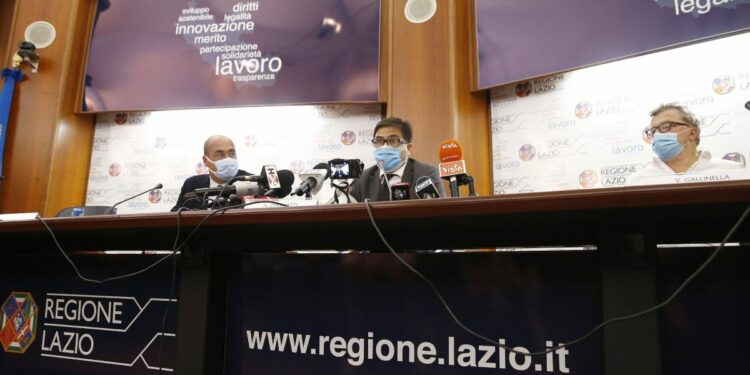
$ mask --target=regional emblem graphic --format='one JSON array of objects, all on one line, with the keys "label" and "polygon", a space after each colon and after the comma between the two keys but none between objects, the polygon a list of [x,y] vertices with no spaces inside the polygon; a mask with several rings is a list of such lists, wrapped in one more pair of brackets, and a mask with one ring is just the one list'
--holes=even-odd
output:
[{"label": "regional emblem graphic", "polygon": [[729,76],[722,76],[714,79],[712,84],[712,88],[715,93],[719,95],[724,95],[730,93],[734,89],[735,85],[733,78]]},{"label": "regional emblem graphic", "polygon": [[577,118],[582,119],[588,118],[591,115],[592,111],[592,107],[590,103],[586,102],[581,102],[576,105],[575,110],[575,114]]},{"label": "regional emblem graphic", "polygon": [[35,339],[38,322],[38,311],[37,306],[29,292],[13,292],[5,301],[2,306],[2,319],[0,327],[0,342],[5,352],[16,353],[22,354],[28,349]]}]

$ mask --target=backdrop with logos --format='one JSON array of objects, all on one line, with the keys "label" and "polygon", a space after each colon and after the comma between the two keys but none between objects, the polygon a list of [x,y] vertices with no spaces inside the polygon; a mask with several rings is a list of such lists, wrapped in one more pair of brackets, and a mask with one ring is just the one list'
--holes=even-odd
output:
[{"label": "backdrop with logos", "polygon": [[743,107],[750,99],[750,54],[746,47],[750,42],[750,32],[711,41],[565,73],[551,75],[494,88],[491,94],[491,117],[494,193],[500,194],[568,190],[625,186],[628,182],[628,177],[650,164],[654,156],[649,143],[642,133],[650,123],[649,112],[662,103],[675,102],[688,107],[701,121],[701,142],[698,149],[710,151],[714,158],[724,158],[744,164],[750,155],[750,112]]},{"label": "backdrop with logos", "polygon": [[208,173],[202,161],[203,143],[211,135],[222,134],[231,138],[236,146],[240,168],[258,175],[263,165],[272,164],[281,169],[289,169],[296,174],[317,164],[336,158],[359,159],[367,166],[373,165],[372,132],[375,124],[381,119],[381,104],[333,104],[313,106],[265,107],[98,114],[97,118],[86,200],[86,205],[111,205],[160,183],[164,185],[163,189],[132,200],[118,206],[118,213],[156,212],[169,211],[177,200],[183,181],[192,175]]}]

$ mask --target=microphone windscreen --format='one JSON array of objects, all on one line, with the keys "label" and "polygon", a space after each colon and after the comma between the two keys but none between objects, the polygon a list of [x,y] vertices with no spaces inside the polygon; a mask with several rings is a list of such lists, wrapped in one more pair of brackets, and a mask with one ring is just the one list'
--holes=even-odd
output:
[{"label": "microphone windscreen", "polygon": [[462,149],[458,141],[452,139],[441,142],[439,149],[439,157],[441,162],[443,163],[460,160],[462,159]]},{"label": "microphone windscreen", "polygon": [[745,108],[748,110],[750,110],[750,101],[749,101],[745,103]]},{"label": "microphone windscreen", "polygon": [[294,182],[295,178],[294,173],[288,170],[278,170],[277,173],[279,177],[281,188],[279,189],[275,189],[277,197],[280,198],[286,197],[292,190],[292,186]]},{"label": "microphone windscreen", "polygon": [[163,184],[161,183],[158,184],[151,190],[155,190],[163,188]]}]

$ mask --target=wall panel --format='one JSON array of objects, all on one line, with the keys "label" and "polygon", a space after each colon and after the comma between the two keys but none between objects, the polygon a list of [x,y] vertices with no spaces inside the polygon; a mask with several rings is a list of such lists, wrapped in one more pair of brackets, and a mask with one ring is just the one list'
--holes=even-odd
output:
[{"label": "wall panel", "polygon": [[11,47],[22,40],[25,29],[32,22],[42,20],[52,23],[57,29],[57,38],[49,47],[40,50],[40,71],[36,73],[25,70],[29,77],[18,85],[9,123],[5,155],[5,177],[0,193],[0,210],[5,213],[36,211],[50,216],[65,206],[83,203],[93,127],[93,116],[74,115],[77,83],[81,81],[82,49],[87,32],[87,20],[94,2],[86,0],[58,0],[53,2],[42,0],[17,0],[15,16],[10,25],[9,37]]},{"label": "wall panel", "polygon": [[438,164],[438,144],[445,139],[455,138],[462,144],[468,171],[477,179],[477,189],[480,194],[489,194],[491,185],[490,166],[488,97],[486,92],[471,93],[473,58],[471,42],[473,33],[473,12],[470,1],[437,0],[437,12],[431,20],[420,24],[411,24],[404,16],[405,0],[393,0],[387,15],[389,19],[387,34],[387,48],[390,75],[387,95],[388,115],[408,118],[414,127],[414,142],[413,155],[418,159]]}]

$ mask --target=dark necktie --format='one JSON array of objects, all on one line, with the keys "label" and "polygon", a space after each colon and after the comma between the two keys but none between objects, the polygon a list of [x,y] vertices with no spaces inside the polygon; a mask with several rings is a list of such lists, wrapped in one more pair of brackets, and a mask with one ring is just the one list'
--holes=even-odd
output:
[{"label": "dark necktie", "polygon": [[396,174],[386,174],[384,179],[381,176],[381,180],[380,187],[378,197],[378,201],[387,201],[391,200],[390,190],[387,184],[393,176],[396,176]]}]

